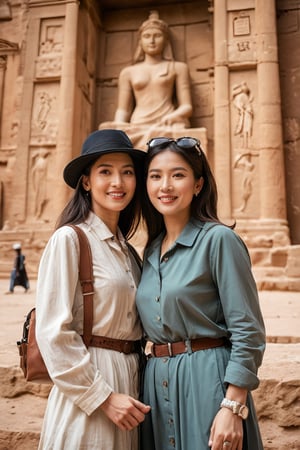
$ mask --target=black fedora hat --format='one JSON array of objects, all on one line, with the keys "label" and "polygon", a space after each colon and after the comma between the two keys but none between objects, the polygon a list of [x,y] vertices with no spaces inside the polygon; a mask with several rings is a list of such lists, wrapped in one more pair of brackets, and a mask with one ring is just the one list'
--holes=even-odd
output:
[{"label": "black fedora hat", "polygon": [[131,156],[135,164],[142,166],[146,153],[142,150],[134,149],[131,141],[125,132],[121,130],[111,129],[101,129],[103,130],[98,130],[90,134],[84,142],[81,151],[81,155],[68,163],[64,170],[63,175],[65,181],[70,187],[75,188],[81,175],[83,174],[84,169],[101,156],[108,153],[125,152]]}]

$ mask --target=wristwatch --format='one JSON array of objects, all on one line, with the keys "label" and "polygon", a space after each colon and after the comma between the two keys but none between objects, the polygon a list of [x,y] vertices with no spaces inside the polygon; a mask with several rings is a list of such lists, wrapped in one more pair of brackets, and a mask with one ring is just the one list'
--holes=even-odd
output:
[{"label": "wristwatch", "polygon": [[221,403],[220,406],[222,408],[224,407],[232,410],[233,414],[236,414],[243,419],[247,419],[249,412],[249,410],[247,406],[235,401],[224,398]]}]

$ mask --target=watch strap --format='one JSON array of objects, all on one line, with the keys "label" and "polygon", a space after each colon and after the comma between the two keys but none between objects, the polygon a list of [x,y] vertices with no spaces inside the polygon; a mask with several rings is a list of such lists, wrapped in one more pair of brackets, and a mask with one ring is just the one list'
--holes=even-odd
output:
[{"label": "watch strap", "polygon": [[248,415],[248,407],[245,405],[233,400],[230,400],[226,398],[224,398],[221,403],[220,406],[220,408],[225,408],[223,407],[230,409],[233,413],[237,415],[243,419],[246,419]]}]

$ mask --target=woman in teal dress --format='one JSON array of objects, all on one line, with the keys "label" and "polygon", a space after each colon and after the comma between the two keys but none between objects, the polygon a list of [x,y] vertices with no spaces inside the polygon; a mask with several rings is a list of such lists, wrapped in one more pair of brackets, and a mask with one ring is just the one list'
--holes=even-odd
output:
[{"label": "woman in teal dress", "polygon": [[148,359],[144,376],[144,403],[151,405],[151,410],[141,428],[142,450],[263,450],[257,419],[250,391],[258,387],[257,371],[262,362],[265,345],[265,330],[249,256],[246,246],[232,228],[221,223],[217,214],[217,193],[216,184],[206,158],[197,139],[184,137],[176,140],[165,138],[154,138],[148,144],[147,169],[147,192],[144,204],[144,215],[149,237],[145,252],[142,278],[137,293],[137,305],[147,339],[146,352]]}]

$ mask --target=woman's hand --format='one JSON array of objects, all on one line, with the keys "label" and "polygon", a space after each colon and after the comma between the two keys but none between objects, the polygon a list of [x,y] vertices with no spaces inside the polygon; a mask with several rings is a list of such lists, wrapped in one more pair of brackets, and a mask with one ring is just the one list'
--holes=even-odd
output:
[{"label": "woman's hand", "polygon": [[121,430],[131,430],[139,425],[145,419],[145,415],[151,410],[150,406],[148,406],[130,396],[123,394],[115,393],[111,393],[109,397],[100,405],[100,407],[111,421],[117,425]]},{"label": "woman's hand", "polygon": [[211,450],[242,450],[243,442],[243,430],[242,419],[238,415],[233,413],[230,409],[226,408],[221,408],[216,415],[212,425],[208,444]]}]

